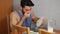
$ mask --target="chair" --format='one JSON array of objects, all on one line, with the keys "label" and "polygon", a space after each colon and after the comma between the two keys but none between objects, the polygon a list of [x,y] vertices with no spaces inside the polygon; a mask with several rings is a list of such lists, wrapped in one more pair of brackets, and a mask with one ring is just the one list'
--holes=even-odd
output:
[{"label": "chair", "polygon": [[26,27],[22,27],[17,25],[13,25],[14,28],[18,30],[18,34],[23,34],[25,32],[28,34],[30,34],[30,28]]},{"label": "chair", "polygon": [[10,34],[11,30],[10,29],[10,16],[8,14],[7,18],[7,22],[8,28],[8,34]]},{"label": "chair", "polygon": [[38,33],[39,31],[39,34],[53,34],[53,31],[52,33],[47,31],[43,29],[39,29]]}]

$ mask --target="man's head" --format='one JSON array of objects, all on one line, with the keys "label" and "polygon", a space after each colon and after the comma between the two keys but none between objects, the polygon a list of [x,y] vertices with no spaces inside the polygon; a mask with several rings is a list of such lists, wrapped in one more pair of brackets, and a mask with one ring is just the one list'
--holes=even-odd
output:
[{"label": "man's head", "polygon": [[21,6],[23,10],[24,14],[26,12],[31,12],[32,6],[34,6],[33,2],[30,0],[21,0]]}]

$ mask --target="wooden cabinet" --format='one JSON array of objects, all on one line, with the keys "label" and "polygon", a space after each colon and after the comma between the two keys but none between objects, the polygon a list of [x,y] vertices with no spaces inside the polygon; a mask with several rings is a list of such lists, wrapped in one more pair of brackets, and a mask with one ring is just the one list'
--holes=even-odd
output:
[{"label": "wooden cabinet", "polygon": [[10,13],[12,9],[12,0],[0,0],[0,34],[8,34],[8,28],[7,21],[7,17]]}]

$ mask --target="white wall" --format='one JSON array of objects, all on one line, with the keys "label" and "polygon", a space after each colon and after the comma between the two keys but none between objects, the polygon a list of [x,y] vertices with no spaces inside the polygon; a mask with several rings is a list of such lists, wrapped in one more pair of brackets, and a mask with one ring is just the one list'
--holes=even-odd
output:
[{"label": "white wall", "polygon": [[12,0],[13,2],[13,9],[15,9],[19,7],[20,5],[20,0]]},{"label": "white wall", "polygon": [[[55,30],[56,29],[60,29],[60,0],[31,0],[33,1],[35,5],[33,9],[33,10],[38,17],[42,17],[49,18],[51,17],[55,19],[56,21],[56,25],[54,25]],[[55,23],[54,22],[54,24],[55,24]]]},{"label": "white wall", "polygon": [[[35,11],[36,16],[40,17],[44,17],[48,19],[48,18],[53,17],[56,21],[56,25],[54,25],[55,27],[53,28],[58,29],[60,29],[60,0],[32,0],[35,5],[33,8],[34,13]],[[20,5],[19,4],[20,0],[13,0],[13,7],[16,8]]]},{"label": "white wall", "polygon": [[60,29],[60,0],[49,0],[49,12],[51,13],[50,16],[54,17],[54,18],[56,21],[56,27],[54,28],[59,29]]}]

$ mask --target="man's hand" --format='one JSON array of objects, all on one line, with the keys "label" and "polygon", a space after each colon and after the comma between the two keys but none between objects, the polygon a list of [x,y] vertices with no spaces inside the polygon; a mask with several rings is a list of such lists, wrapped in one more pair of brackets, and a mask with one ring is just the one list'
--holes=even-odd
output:
[{"label": "man's hand", "polygon": [[30,17],[30,13],[26,12],[24,15],[25,19],[26,18]]},{"label": "man's hand", "polygon": [[36,24],[37,26],[38,27],[43,24],[45,23],[46,19],[43,17],[39,19]]},{"label": "man's hand", "polygon": [[41,18],[42,24],[45,23],[46,19],[43,17]]}]

